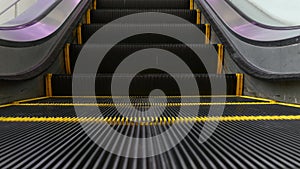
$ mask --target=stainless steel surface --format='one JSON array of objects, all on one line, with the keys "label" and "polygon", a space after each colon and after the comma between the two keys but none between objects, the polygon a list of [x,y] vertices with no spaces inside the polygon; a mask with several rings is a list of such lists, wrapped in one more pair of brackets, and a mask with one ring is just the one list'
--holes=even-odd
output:
[{"label": "stainless steel surface", "polygon": [[[271,42],[283,40],[290,38],[296,38],[299,42],[300,29],[288,30],[280,29],[274,30],[260,27],[253,24],[244,19],[223,0],[202,0],[198,1],[206,10],[210,16],[219,27],[219,28],[229,43],[233,46],[235,50],[231,58],[236,61],[236,64],[244,71],[255,77],[266,79],[277,79],[300,78],[300,43],[298,43],[287,45],[275,46],[271,44]],[[261,44],[256,45],[255,42],[265,42],[265,46],[259,45]],[[253,43],[249,43],[249,39]]]},{"label": "stainless steel surface", "polygon": [[291,38],[298,36],[300,36],[300,29],[287,30],[275,29],[269,29],[257,26],[252,23],[250,23],[236,12],[226,1],[222,0],[204,0],[205,2],[201,2],[199,3],[204,3],[206,2],[211,8],[218,16],[222,16],[220,18],[225,25],[235,33],[240,36],[247,39],[257,41],[261,41],[266,42],[283,40]]},{"label": "stainless steel surface", "polygon": [[21,29],[29,25],[29,23],[33,22],[36,20],[46,12],[53,7],[63,0],[47,0],[49,1],[41,0],[36,1],[34,4],[21,14],[15,18],[7,22],[0,24],[0,30],[15,29]]},{"label": "stainless steel surface", "polygon": [[1,12],[0,10],[0,15],[2,15],[3,14],[11,8],[20,1],[22,0],[11,0],[6,2],[10,2],[5,6],[4,7],[4,8]]},{"label": "stainless steel surface", "polygon": [[[6,30],[0,30],[0,39],[3,40],[15,42],[29,42],[39,40],[44,38],[50,35],[60,28],[59,27],[65,22],[68,17],[80,2],[82,0],[64,0],[58,4],[49,14],[39,21],[34,24],[29,26],[22,29]],[[35,7],[39,9],[30,9],[34,11],[39,11],[41,7],[35,6]],[[53,0],[49,2],[52,2],[56,0]]]}]

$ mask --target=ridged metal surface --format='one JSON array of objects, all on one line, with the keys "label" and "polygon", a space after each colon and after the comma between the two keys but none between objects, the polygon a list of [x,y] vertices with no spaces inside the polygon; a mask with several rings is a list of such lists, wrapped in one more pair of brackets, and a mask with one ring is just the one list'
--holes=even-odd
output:
[{"label": "ridged metal surface", "polygon": [[[117,168],[141,168],[145,169],[176,168],[300,168],[300,142],[299,133],[300,121],[237,121],[235,122],[221,122],[211,138],[203,144],[198,143],[199,134],[203,124],[199,123],[195,125],[189,135],[175,147],[169,151],[153,157],[142,159],[126,158],[117,156],[105,151],[88,138],[78,123],[0,123],[1,148],[0,151],[0,164],[1,168],[104,168],[112,169]],[[163,130],[165,126],[153,127],[143,127],[130,128],[131,134],[139,131],[145,131],[154,133]],[[124,149],[132,149],[139,152],[140,150],[130,145],[124,145]],[[122,140],[115,140],[114,143],[118,144],[122,143]]]},{"label": "ridged metal surface", "polygon": [[[73,103],[73,98],[69,97],[65,97],[61,96],[63,97],[58,97],[41,99],[25,102],[28,103]],[[214,101],[219,101],[234,102],[267,102],[265,101],[264,101],[252,99],[240,97],[223,97],[219,96],[221,97],[214,97]],[[125,97],[120,96],[122,97],[111,98],[103,96],[103,98],[97,98],[97,103],[114,103],[112,102],[121,103],[126,101]],[[155,97],[144,97],[140,96],[142,97],[130,97],[131,102],[148,102],[150,98],[154,100],[152,101],[160,102],[164,100],[164,97],[159,98],[159,96]],[[196,100],[193,96],[187,97],[186,96],[183,100],[179,97],[174,96],[173,98],[167,98],[168,102],[177,103],[184,101],[192,102]],[[212,98],[213,97],[199,97],[200,102],[211,102]],[[80,99],[81,103],[90,103],[90,98],[94,98],[92,97],[81,97]]]},{"label": "ridged metal surface", "polygon": [[[150,9],[146,10],[138,9],[101,9],[97,10],[92,10],[91,13],[91,23],[106,23],[110,22],[115,19],[128,15],[133,14],[145,12],[159,12],[163,13],[170,14],[180,17],[187,20],[192,23],[196,23],[196,14],[197,16],[196,10],[182,9]],[[133,21],[132,21],[130,22],[135,22]]]}]

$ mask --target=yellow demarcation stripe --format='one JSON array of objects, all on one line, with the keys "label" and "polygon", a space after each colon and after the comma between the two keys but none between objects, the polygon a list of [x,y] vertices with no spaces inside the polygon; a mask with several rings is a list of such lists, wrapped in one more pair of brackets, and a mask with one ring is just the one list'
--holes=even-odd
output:
[{"label": "yellow demarcation stripe", "polygon": [[236,95],[239,96],[241,96],[243,93],[243,81],[244,79],[243,74],[238,73],[236,74],[237,80],[236,91]]},{"label": "yellow demarcation stripe", "polygon": [[96,10],[97,6],[97,0],[94,0],[93,3],[93,9]]},{"label": "yellow demarcation stripe", "polygon": [[86,15],[86,22],[87,24],[91,24],[91,18],[90,11],[92,10],[88,9]]},{"label": "yellow demarcation stripe", "polygon": [[214,116],[192,117],[0,117],[0,122],[54,122],[73,123],[84,122],[103,123],[123,125],[154,125],[165,124],[182,123],[197,122],[220,121],[224,122],[231,121],[268,121],[291,120],[300,120],[300,115],[278,115],[270,116]]},{"label": "yellow demarcation stripe", "polygon": [[190,0],[190,10],[194,10],[194,0]]},{"label": "yellow demarcation stripe", "polygon": [[[198,95],[194,95],[190,96],[130,96],[130,98],[139,98],[143,97],[156,98],[214,98],[231,97],[238,97],[235,95],[211,95],[213,96],[209,95],[204,95],[196,96]],[[128,96],[53,96],[50,98],[128,98]]]},{"label": "yellow demarcation stripe", "polygon": [[79,45],[82,44],[82,35],[81,26],[83,25],[79,24],[77,28],[77,42]]},{"label": "yellow demarcation stripe", "polygon": [[280,102],[276,102],[277,105],[288,106],[289,107],[300,108],[300,105],[298,104],[286,103]]},{"label": "yellow demarcation stripe", "polygon": [[211,33],[211,28],[210,24],[205,24],[205,33],[206,37],[205,40],[205,44],[209,44],[210,43]]},{"label": "yellow demarcation stripe", "polygon": [[6,104],[0,105],[0,108],[9,107],[9,106],[13,106],[13,104],[9,103],[10,104]]},{"label": "yellow demarcation stripe", "polygon": [[52,74],[47,74],[45,80],[46,85],[45,83],[46,89],[46,96],[52,96],[52,83],[51,85]]},{"label": "yellow demarcation stripe", "polygon": [[197,15],[196,24],[199,24],[197,25],[201,24],[201,13],[200,9],[196,9]]},{"label": "yellow demarcation stripe", "polygon": [[242,95],[238,97],[240,97],[243,98],[256,100],[270,102],[276,102],[274,100],[262,98],[252,96]]},{"label": "yellow demarcation stripe", "polygon": [[64,50],[65,62],[65,68],[66,74],[70,75],[71,73],[70,58],[70,45],[68,42],[65,46]]},{"label": "yellow demarcation stripe", "polygon": [[118,106],[116,107],[125,106],[157,106],[170,107],[189,106],[200,106],[219,105],[271,105],[276,104],[278,103],[262,102],[214,102],[216,103],[211,102],[203,103],[205,102],[199,103],[194,103],[188,102],[190,103],[23,103],[15,104],[13,105],[20,106],[67,106],[65,107],[72,106],[92,106],[107,107],[111,107]]},{"label": "yellow demarcation stripe", "polygon": [[26,99],[13,102],[15,104],[16,103],[20,103],[34,101],[44,99],[50,98],[47,96],[43,96],[45,97],[38,97]]},{"label": "yellow demarcation stripe", "polygon": [[224,46],[221,44],[216,45],[218,46],[218,61],[217,70],[217,74],[222,74],[223,65],[224,55]]}]

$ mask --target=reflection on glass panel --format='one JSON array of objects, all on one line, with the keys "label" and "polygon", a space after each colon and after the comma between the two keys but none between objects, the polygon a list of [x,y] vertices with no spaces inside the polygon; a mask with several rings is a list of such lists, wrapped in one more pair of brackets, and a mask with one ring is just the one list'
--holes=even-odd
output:
[{"label": "reflection on glass panel", "polygon": [[6,23],[7,22],[15,18],[20,15],[33,5],[33,4],[37,2],[37,0],[6,0],[4,1],[0,1],[0,24]]},{"label": "reflection on glass panel", "polygon": [[245,0],[229,0],[231,3],[243,13],[253,20],[266,25],[282,27],[291,26],[296,26],[300,25],[300,18],[299,20],[300,12],[299,8],[300,6],[300,0]]}]

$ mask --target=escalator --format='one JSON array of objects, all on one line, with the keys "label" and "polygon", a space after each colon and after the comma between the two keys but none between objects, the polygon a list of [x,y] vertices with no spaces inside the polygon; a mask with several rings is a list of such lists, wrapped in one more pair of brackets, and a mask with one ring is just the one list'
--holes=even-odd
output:
[{"label": "escalator", "polygon": [[[0,168],[105,168],[109,169],[142,168],[156,169],[171,168],[299,168],[300,164],[299,111],[300,106],[271,100],[244,95],[244,74],[238,72],[227,74],[223,71],[225,46],[212,37],[211,25],[205,21],[192,0],[148,0],[144,1],[132,0],[98,0],[93,2],[86,15],[85,23],[77,25],[76,38],[65,45],[64,50],[65,74],[51,73],[45,74],[45,96],[17,101],[0,106],[0,160]],[[148,51],[158,48],[162,55],[146,55],[144,62],[163,67],[165,63],[173,63],[162,50],[174,54],[189,67],[189,71],[176,67],[169,72],[150,67],[137,72],[133,69],[116,70],[129,57],[140,51]],[[176,30],[180,32],[192,32],[196,28],[204,37],[195,37],[186,43],[166,35],[150,32],[134,35],[119,41],[112,46],[109,39],[104,39],[105,43],[98,43],[96,33],[107,27],[114,33],[148,30],[149,27],[159,30]],[[154,16],[156,12],[181,18],[187,21],[183,23],[170,19],[167,24],[159,22],[160,18],[145,23],[141,20],[128,19],[121,24],[111,24],[110,22],[135,14]],[[95,64],[87,62],[111,46],[96,69],[89,68]],[[179,84],[193,84],[197,85],[197,92],[191,87],[184,88]],[[132,66],[138,67],[140,62],[136,61]],[[194,50],[203,53],[200,58]],[[111,87],[116,80],[116,88]],[[80,69],[82,63],[86,69]],[[211,64],[208,70],[207,61]]]}]

